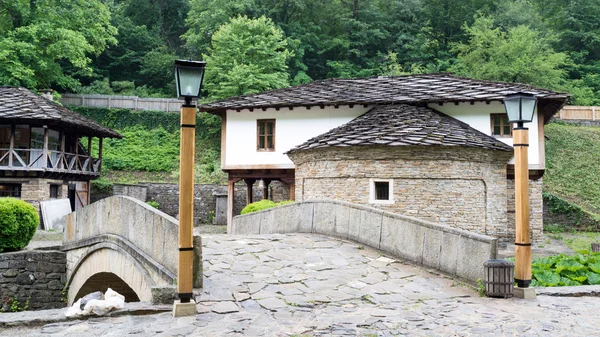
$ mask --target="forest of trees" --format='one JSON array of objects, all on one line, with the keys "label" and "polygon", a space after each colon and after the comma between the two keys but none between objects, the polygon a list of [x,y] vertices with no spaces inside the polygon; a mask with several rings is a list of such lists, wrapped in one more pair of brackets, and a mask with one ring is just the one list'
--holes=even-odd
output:
[{"label": "forest of trees", "polygon": [[53,88],[61,92],[132,94],[143,96],[174,96],[173,60],[180,58],[208,61],[205,91],[208,100],[304,83],[325,78],[346,78],[417,73],[446,72],[479,79],[520,82],[571,93],[573,104],[600,106],[600,4],[597,0],[253,0],[0,0],[0,85],[19,85],[35,89]]}]

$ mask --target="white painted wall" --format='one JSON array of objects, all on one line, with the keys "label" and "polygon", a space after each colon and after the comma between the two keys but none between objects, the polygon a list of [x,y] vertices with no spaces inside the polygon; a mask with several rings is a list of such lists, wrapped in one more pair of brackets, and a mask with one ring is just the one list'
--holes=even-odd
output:
[{"label": "white painted wall", "polygon": [[[226,133],[226,149],[225,162],[222,162],[223,169],[268,165],[280,168],[294,168],[294,164],[284,153],[292,148],[301,144],[311,138],[319,135],[348,122],[371,109],[355,105],[352,109],[347,106],[341,106],[337,109],[332,106],[327,106],[323,109],[317,106],[309,109],[300,106],[293,109],[283,108],[278,111],[271,109],[264,111],[257,109],[253,111],[245,110],[238,112],[234,110],[227,110]],[[257,119],[276,119],[275,146],[275,152],[256,151],[257,127]]]},{"label": "white painted wall", "polygon": [[[337,109],[332,106],[326,106],[325,108],[315,107],[308,109],[302,107],[293,109],[283,108],[278,111],[271,109],[264,111],[257,109],[253,111],[245,110],[238,112],[234,110],[227,110],[226,137],[226,150],[225,161],[221,163],[224,169],[251,168],[258,168],[266,165],[272,168],[294,168],[293,162],[283,153],[313,137],[320,135],[357,117],[371,109],[360,106],[349,107],[344,105]],[[428,104],[430,108],[437,110],[464,122],[485,134],[491,135],[490,114],[505,113],[504,107],[501,102],[477,102],[473,104],[467,103],[458,104],[450,103],[441,105],[437,104]],[[257,130],[256,123],[257,119],[276,119],[276,147],[274,152],[256,151]],[[543,167],[540,154],[537,110],[533,122],[526,125],[529,129],[529,160],[530,168],[538,168]],[[513,141],[510,137],[496,138],[512,147]],[[509,163],[515,163],[513,158]]]},{"label": "white painted wall", "polygon": [[[483,102],[477,102],[472,105],[469,103],[462,103],[458,105],[451,103],[441,105],[437,104],[428,104],[429,107],[453,117],[468,124],[473,128],[486,134],[491,136],[491,129],[490,114],[505,113],[503,102],[490,102],[490,105]],[[538,125],[538,116],[536,111],[532,122],[524,125],[529,128],[529,162],[530,168],[545,163],[540,163],[540,156]],[[496,138],[512,147],[513,141],[512,137]],[[514,157],[509,163],[514,164]]]}]

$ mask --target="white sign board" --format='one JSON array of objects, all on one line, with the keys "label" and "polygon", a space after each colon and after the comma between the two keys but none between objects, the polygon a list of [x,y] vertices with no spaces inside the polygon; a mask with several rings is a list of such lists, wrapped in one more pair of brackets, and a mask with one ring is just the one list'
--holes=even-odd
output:
[{"label": "white sign board", "polygon": [[55,229],[58,230],[62,230],[62,226],[59,220],[66,215],[72,212],[70,203],[69,199],[56,199],[54,200],[44,201],[40,202],[40,207],[42,215],[45,230]]}]

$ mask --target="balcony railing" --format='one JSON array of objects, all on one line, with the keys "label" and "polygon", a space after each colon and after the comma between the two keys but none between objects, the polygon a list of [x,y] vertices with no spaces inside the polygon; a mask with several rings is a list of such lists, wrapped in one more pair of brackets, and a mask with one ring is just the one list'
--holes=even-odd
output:
[{"label": "balcony railing", "polygon": [[12,150],[5,148],[0,148],[0,170],[17,170],[44,171],[61,173],[82,174],[99,175],[101,159],[97,159],[85,154],[78,154],[56,151],[47,151],[47,158],[44,158],[44,149],[16,149]]}]

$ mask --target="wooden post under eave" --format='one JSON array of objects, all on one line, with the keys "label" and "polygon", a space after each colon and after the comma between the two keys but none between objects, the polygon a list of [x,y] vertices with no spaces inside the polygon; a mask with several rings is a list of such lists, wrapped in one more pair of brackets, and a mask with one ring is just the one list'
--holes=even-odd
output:
[{"label": "wooden post under eave", "polygon": [[194,191],[194,157],[196,113],[196,106],[184,105],[181,109],[180,154],[179,202],[179,252],[177,278],[177,283],[178,295],[181,303],[189,303],[193,295],[193,213]]},{"label": "wooden post under eave", "polygon": [[8,162],[8,166],[11,167],[13,166],[13,159],[15,136],[16,127],[15,124],[11,124],[11,128],[9,142],[9,149]]},{"label": "wooden post under eave", "polygon": [[49,137],[49,131],[48,127],[45,125],[43,126],[44,132],[44,142],[43,149],[42,166],[44,169],[47,168],[48,164],[48,155],[49,147],[48,149]]},{"label": "wooden post under eave", "polygon": [[289,200],[295,201],[295,182],[293,182],[289,184]]},{"label": "wooden post under eave", "polygon": [[513,129],[513,134],[515,157],[515,200],[516,222],[515,251],[515,279],[519,287],[527,288],[532,280],[531,260],[531,250],[529,212],[530,214],[529,201],[529,185],[528,162],[528,129],[521,127]]},{"label": "wooden post under eave", "polygon": [[64,131],[61,130],[60,133],[60,149],[61,153],[58,168],[60,169],[64,169],[64,163],[66,159],[65,156],[65,135]]},{"label": "wooden post under eave", "polygon": [[269,199],[269,187],[271,180],[269,179],[263,179],[264,184],[263,185],[263,200],[265,200]]},{"label": "wooden post under eave", "polygon": [[253,202],[253,186],[256,180],[254,179],[244,179],[244,181],[246,184],[247,185],[246,202],[247,205]]},{"label": "wooden post under eave", "polygon": [[103,142],[103,138],[101,137],[99,138],[99,142],[98,159],[100,160],[98,168],[98,172],[101,172],[102,166],[102,156]]},{"label": "wooden post under eave", "polygon": [[230,234],[232,233],[232,225],[234,209],[235,187],[235,180],[229,178],[228,183],[228,188],[227,209],[227,233]]}]

